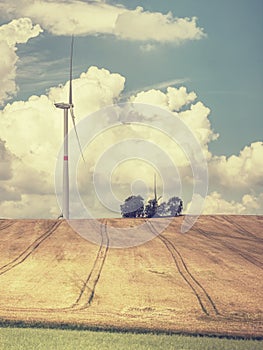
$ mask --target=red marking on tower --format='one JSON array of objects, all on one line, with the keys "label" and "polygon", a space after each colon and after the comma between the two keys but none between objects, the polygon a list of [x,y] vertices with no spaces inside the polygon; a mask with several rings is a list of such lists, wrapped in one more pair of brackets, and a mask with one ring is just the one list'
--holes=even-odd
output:
[{"label": "red marking on tower", "polygon": [[64,161],[68,161],[68,156],[64,156]]}]

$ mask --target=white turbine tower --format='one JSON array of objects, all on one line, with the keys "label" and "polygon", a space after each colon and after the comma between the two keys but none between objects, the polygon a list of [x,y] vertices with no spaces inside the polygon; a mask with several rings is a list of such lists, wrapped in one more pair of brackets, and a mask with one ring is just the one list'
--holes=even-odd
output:
[{"label": "white turbine tower", "polygon": [[70,70],[69,93],[69,103],[55,103],[55,107],[58,108],[63,109],[64,113],[64,147],[63,170],[63,198],[62,215],[60,215],[66,219],[69,219],[69,167],[68,160],[69,162],[68,147],[68,109],[70,112],[75,132],[82,157],[85,162],[84,158],[79,138],[77,132],[75,123],[74,108],[72,97],[72,75],[73,53],[74,37],[72,36],[71,44],[70,63]]}]

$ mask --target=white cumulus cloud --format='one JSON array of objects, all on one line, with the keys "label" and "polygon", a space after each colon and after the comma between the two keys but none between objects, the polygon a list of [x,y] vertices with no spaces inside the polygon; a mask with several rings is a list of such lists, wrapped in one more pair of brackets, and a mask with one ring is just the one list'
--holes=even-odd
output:
[{"label": "white cumulus cloud", "polygon": [[13,154],[8,150],[6,146],[6,142],[0,139],[0,165],[1,163],[0,172],[0,181],[3,180],[7,180],[11,178],[12,176],[12,162],[14,158]]},{"label": "white cumulus cloud", "polygon": [[[110,105],[117,99],[124,88],[125,78],[117,73],[112,73],[105,69],[100,69],[92,65],[88,70],[88,71],[81,74],[79,78],[73,80],[72,84],[73,88],[73,96],[75,108],[75,113],[77,117],[81,118],[105,106]],[[50,101],[59,102],[68,100],[69,82],[67,82],[64,86],[51,88],[48,96]]]},{"label": "white cumulus cloud", "polygon": [[212,129],[210,121],[209,122],[210,109],[204,105],[201,101],[195,102],[197,95],[193,92],[187,92],[186,88],[182,86],[179,88],[168,87],[166,93],[155,89],[140,92],[130,97],[130,102],[144,103],[158,106],[173,113],[181,119],[189,128],[200,144],[207,159],[211,159],[211,154],[208,150],[208,145],[210,141],[217,139],[219,135],[215,133]]},{"label": "white cumulus cloud", "polygon": [[145,10],[141,7],[137,7],[134,11],[128,11],[124,12],[118,16],[115,27],[115,32],[117,36],[126,39],[145,41],[150,40],[162,42],[170,42],[181,43],[187,40],[197,40],[203,38],[205,35],[202,28],[197,27],[196,18],[175,18],[170,11],[167,15],[157,12],[153,13]]},{"label": "white cumulus cloud", "polygon": [[176,88],[170,87],[167,88],[167,94],[169,109],[172,111],[178,111],[184,106],[196,100],[197,96],[194,91],[189,93],[188,93],[185,87],[181,86],[180,88]]},{"label": "white cumulus cloud", "polygon": [[238,214],[242,215],[247,214],[263,214],[263,193],[259,193],[258,197],[248,194],[245,194],[240,201],[230,200],[230,201],[223,198],[222,194],[215,191],[208,195],[205,199],[205,204],[203,214]]},{"label": "white cumulus cloud", "polygon": [[[32,18],[35,22],[40,24],[43,28],[56,35],[70,35],[73,33],[77,35],[97,34],[98,33],[113,33],[115,22],[118,15],[124,11],[124,9],[116,6],[109,5],[105,3],[97,2],[90,2],[74,0],[68,1],[45,1],[39,0],[35,1],[31,0],[22,0],[13,2],[17,4],[12,10],[13,13],[20,16],[26,16]],[[4,5],[1,6],[8,12],[9,1]]]},{"label": "white cumulus cloud", "polygon": [[17,92],[17,88],[15,80],[16,76],[16,69],[18,58],[16,51],[16,45],[21,43],[25,43],[31,38],[37,37],[42,30],[39,25],[33,25],[31,20],[28,18],[19,18],[21,19],[16,19],[7,24],[2,25],[0,28],[0,49],[1,53],[0,58],[0,78],[1,82],[0,89],[0,105],[10,98]]},{"label": "white cumulus cloud", "polygon": [[[70,0],[66,1],[52,0],[47,1],[41,0],[3,0],[0,5],[0,11],[8,16],[23,16],[30,17],[35,23],[39,23],[44,29],[56,35],[82,35],[111,34],[123,39],[142,41],[173,42],[179,44],[187,40],[198,40],[205,36],[203,29],[197,26],[197,20],[195,17],[191,18],[175,18],[171,13],[165,14],[154,12],[144,11],[143,7],[138,7],[134,10],[130,10],[122,6],[111,5],[101,1],[92,1]],[[151,46],[143,46],[148,50],[154,48]]]},{"label": "white cumulus cloud", "polygon": [[234,155],[229,157],[223,156],[214,156],[211,160],[209,166],[211,179],[222,186],[227,189],[242,189],[246,191],[252,189],[262,188],[263,184],[263,142],[255,142],[248,146],[245,146],[238,156]]},{"label": "white cumulus cloud", "polygon": [[10,23],[2,25],[0,28],[0,41],[4,41],[9,45],[7,46],[12,47],[20,43],[25,43],[31,38],[38,36],[41,31],[42,33],[42,31],[41,27],[37,24],[38,25],[33,25],[31,19],[27,18],[19,18],[21,19],[16,19],[11,21]]},{"label": "white cumulus cloud", "polygon": [[[58,149],[62,142],[62,135],[63,119],[62,110],[57,110],[54,105],[54,102],[67,102],[69,89],[69,81],[64,86],[51,88],[48,95],[32,96],[26,101],[18,101],[7,105],[0,113],[0,120],[1,138],[6,141],[9,150],[25,163],[29,165],[33,165],[40,171],[53,171]],[[90,67],[86,73],[82,73],[80,78],[73,80],[75,112],[78,121],[90,113],[114,102],[115,97],[119,95],[124,87],[125,78],[118,74],[112,74],[105,69],[99,69],[96,67]]]},{"label": "white cumulus cloud", "polygon": [[[54,102],[68,102],[69,81],[63,86],[50,88],[48,95],[32,96],[26,101],[17,101],[6,105],[0,112],[0,159],[1,163],[0,172],[0,193],[1,197],[0,216],[14,217],[28,217],[37,215],[46,217],[51,214],[50,209],[59,211],[56,205],[54,189],[54,175],[58,152],[63,142],[63,111],[55,108]],[[107,105],[114,103],[115,98],[119,96],[124,87],[125,79],[121,75],[112,73],[106,70],[91,66],[88,71],[81,74],[80,78],[73,80],[75,112],[77,121],[85,117],[90,113]],[[29,210],[34,204],[34,210]]]}]

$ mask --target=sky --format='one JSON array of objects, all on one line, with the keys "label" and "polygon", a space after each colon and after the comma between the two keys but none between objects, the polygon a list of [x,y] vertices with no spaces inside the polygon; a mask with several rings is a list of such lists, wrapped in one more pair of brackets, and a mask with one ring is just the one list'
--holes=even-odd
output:
[{"label": "sky", "polygon": [[[53,102],[68,101],[69,58],[71,35],[74,34],[73,88],[76,122],[83,122],[79,127],[83,145],[91,135],[89,130],[99,130],[104,127],[103,110],[120,101],[146,104],[163,110],[161,130],[166,128],[166,111],[172,119],[170,126],[171,137],[176,134],[176,118],[185,123],[199,143],[208,171],[208,187],[202,210],[203,214],[263,214],[263,120],[262,116],[263,84],[263,0],[210,1],[206,0],[85,1],[77,0],[1,0],[0,5],[0,105],[0,217],[21,218],[56,218],[60,213],[54,180],[61,176],[58,159],[63,140],[62,110],[56,110]],[[92,207],[94,216],[118,216],[117,210],[110,210],[107,182],[117,198],[114,208],[130,194],[141,191],[146,199],[151,195],[154,170],[158,172],[158,192],[165,190],[163,201],[176,194],[183,196],[185,212],[192,206],[194,188],[191,167],[173,141],[152,129],[149,119],[146,126],[128,125],[113,127],[97,136],[87,145],[83,146],[86,163],[77,165],[77,180],[83,203]],[[78,199],[72,194],[72,205],[75,215],[80,209]],[[142,157],[131,155],[130,149],[136,150],[138,142]],[[111,173],[101,168],[101,159],[110,167]],[[160,153],[153,145],[150,151],[144,140],[159,146]],[[164,160],[167,154],[173,160],[170,165]],[[75,178],[75,169],[71,169],[71,178]],[[153,167],[154,158],[158,159]]]}]

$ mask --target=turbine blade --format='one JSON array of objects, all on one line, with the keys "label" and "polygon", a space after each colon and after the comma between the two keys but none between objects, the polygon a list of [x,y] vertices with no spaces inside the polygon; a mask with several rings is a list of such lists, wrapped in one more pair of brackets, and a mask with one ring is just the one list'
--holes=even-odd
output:
[{"label": "turbine blade", "polygon": [[69,104],[72,105],[72,73],[73,57],[74,40],[74,36],[72,34],[71,46],[70,63],[70,74],[69,91]]},{"label": "turbine blade", "polygon": [[85,163],[85,160],[82,149],[79,137],[78,135],[76,126],[75,122],[75,118],[73,108],[71,104],[70,107],[70,111],[71,115],[74,128],[76,137],[77,139],[78,144],[82,158]]},{"label": "turbine blade", "polygon": [[154,175],[154,195],[155,201],[157,201],[157,197],[156,182],[156,172]]}]

